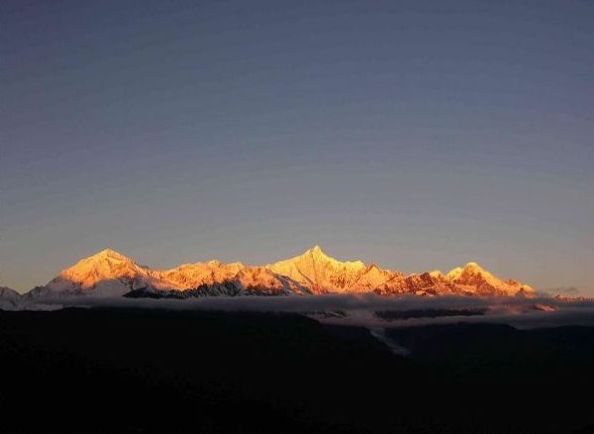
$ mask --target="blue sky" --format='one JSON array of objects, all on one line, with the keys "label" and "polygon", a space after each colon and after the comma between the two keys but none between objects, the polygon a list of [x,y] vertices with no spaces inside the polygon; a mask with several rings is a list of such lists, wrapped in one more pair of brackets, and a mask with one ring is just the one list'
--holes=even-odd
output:
[{"label": "blue sky", "polygon": [[336,258],[355,258],[408,272],[450,268],[474,260],[501,276],[518,278],[540,288],[576,287],[594,296],[594,46],[594,3],[583,1],[346,1],[334,2],[270,1],[147,2],[9,1],[4,6],[0,45],[3,54],[0,180],[0,284],[24,290],[43,283],[76,260],[108,246],[156,268],[213,258],[257,264],[292,256],[317,243]]}]

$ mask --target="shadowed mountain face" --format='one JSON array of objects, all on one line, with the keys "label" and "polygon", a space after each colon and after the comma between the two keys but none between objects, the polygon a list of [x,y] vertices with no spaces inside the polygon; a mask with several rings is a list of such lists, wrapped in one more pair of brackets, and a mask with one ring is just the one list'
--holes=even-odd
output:
[{"label": "shadowed mountain face", "polygon": [[235,313],[93,308],[40,312],[0,312],[0,364],[4,373],[0,386],[1,432],[328,432],[335,433],[376,432],[492,432],[524,433],[593,432],[594,420],[590,401],[576,389],[590,390],[594,385],[594,328],[572,327],[524,331],[501,325],[465,324],[386,330],[387,336],[410,351],[408,358],[393,354],[364,328],[327,326],[295,314]]},{"label": "shadowed mountain face", "polygon": [[298,256],[263,266],[249,266],[238,262],[226,264],[216,260],[183,265],[167,270],[158,270],[139,265],[133,260],[110,249],[104,250],[64,270],[45,286],[35,288],[30,292],[31,296],[45,296],[90,294],[97,296],[173,297],[178,298],[219,295],[235,296],[241,295],[363,294],[372,293],[383,295],[414,294],[419,295],[497,295],[508,296],[533,294],[532,288],[514,280],[501,280],[475,263],[470,263],[462,268],[457,268],[446,274],[436,271],[407,275],[400,272],[381,268],[374,264],[368,265],[360,261],[339,261],[325,254],[318,245]]},{"label": "shadowed mountain face", "polygon": [[19,299],[21,295],[15,290],[12,289],[7,287],[0,287],[0,299],[10,300],[14,300]]},{"label": "shadowed mountain face", "polygon": [[9,310],[15,307],[18,303],[21,298],[21,294],[14,290],[10,288],[6,287],[0,287],[0,310],[4,309]]}]

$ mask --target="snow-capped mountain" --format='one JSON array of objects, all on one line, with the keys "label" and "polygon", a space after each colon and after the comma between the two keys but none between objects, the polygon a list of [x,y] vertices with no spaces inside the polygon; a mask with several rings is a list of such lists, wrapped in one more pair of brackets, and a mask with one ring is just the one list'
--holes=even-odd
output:
[{"label": "snow-capped mountain", "polygon": [[516,295],[520,293],[532,293],[533,289],[516,281],[499,279],[472,261],[462,268],[456,268],[445,275],[438,270],[416,274],[406,275],[400,272],[381,268],[375,264],[367,265],[360,261],[342,262],[326,255],[318,245],[299,256],[266,266],[279,274],[288,276],[311,290],[314,294],[329,293],[367,293],[372,292],[382,295],[410,294],[421,295],[461,294],[466,295]]},{"label": "snow-capped mountain", "polygon": [[31,296],[77,295],[90,294],[97,296],[121,296],[132,290],[146,287],[151,279],[152,270],[137,264],[131,259],[111,249],[105,249],[87,258],[81,260],[72,266],[66,269],[44,286],[35,288],[30,292]]},{"label": "snow-capped mountain", "polygon": [[511,279],[505,280],[501,280],[474,262],[470,262],[462,268],[456,268],[450,271],[445,277],[457,287],[463,289],[466,293],[481,295],[502,295],[515,294],[519,292],[533,292],[532,288],[517,281]]},{"label": "snow-capped mountain", "polygon": [[289,278],[278,274],[264,267],[247,266],[239,262],[226,264],[216,260],[181,265],[168,270],[154,270],[138,264],[133,260],[110,249],[106,249],[82,260],[63,271],[45,286],[37,287],[30,291],[30,296],[68,296],[75,295],[110,296],[120,296],[130,293],[134,296],[154,296],[182,298],[196,296],[223,295],[231,296],[252,294],[267,295],[288,295],[309,293],[308,289]]},{"label": "snow-capped mountain", "polygon": [[189,297],[223,295],[229,296],[246,295],[283,295],[375,293],[381,295],[413,294],[418,295],[442,295],[446,294],[492,296],[531,295],[534,291],[529,286],[513,280],[502,280],[473,262],[444,274],[437,270],[423,273],[406,275],[400,272],[381,268],[375,264],[367,265],[360,261],[340,261],[329,256],[317,245],[298,256],[263,266],[251,266],[236,262],[226,264],[216,260],[184,264],[171,269],[159,270],[140,265],[133,260],[109,248],[80,261],[63,271],[46,285],[30,291],[29,296],[66,296],[70,295],[164,297],[184,298]]},{"label": "snow-capped mountain", "polygon": [[0,310],[12,310],[17,307],[20,302],[23,296],[17,291],[7,287],[0,287]]},{"label": "snow-capped mountain", "polygon": [[342,262],[328,256],[324,253],[320,247],[316,245],[302,254],[293,258],[267,265],[266,267],[274,272],[288,277],[311,289],[314,294],[331,293],[341,293],[348,292],[349,290],[362,274],[366,267],[364,263],[360,261],[348,262]]}]

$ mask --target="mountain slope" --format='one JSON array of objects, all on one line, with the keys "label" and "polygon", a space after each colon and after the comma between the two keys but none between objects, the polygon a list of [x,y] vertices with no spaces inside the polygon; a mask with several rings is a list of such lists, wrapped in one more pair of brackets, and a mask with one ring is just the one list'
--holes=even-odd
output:
[{"label": "mountain slope", "polygon": [[21,294],[15,290],[7,287],[0,287],[0,299],[7,300],[13,300],[11,301],[17,300],[21,298]]},{"label": "mountain slope", "polygon": [[7,287],[0,287],[0,310],[11,310],[16,309],[22,299],[22,295],[17,291]]},{"label": "mountain slope", "polygon": [[457,268],[452,270],[446,275],[449,281],[466,292],[478,295],[515,295],[519,293],[530,293],[534,292],[532,288],[517,281],[509,279],[503,280],[498,278],[474,262],[470,262],[462,268]]},{"label": "mountain slope", "polygon": [[42,296],[65,295],[78,295],[91,294],[95,296],[120,296],[134,289],[146,287],[151,279],[151,270],[136,264],[133,260],[110,249],[105,249],[87,258],[81,260],[72,266],[64,270],[55,278],[43,287],[37,287],[32,290],[33,295]]},{"label": "mountain slope", "polygon": [[461,268],[455,268],[446,274],[436,271],[406,275],[398,271],[383,269],[375,264],[367,265],[361,261],[340,261],[327,255],[318,245],[300,255],[264,266],[250,266],[237,262],[227,264],[214,260],[183,265],[165,270],[156,270],[137,264],[134,260],[110,249],[106,249],[80,261],[63,271],[46,285],[31,290],[28,296],[68,296],[73,295],[118,296],[126,295],[181,298],[203,296],[338,294],[350,294],[373,293],[381,295],[449,295],[508,296],[533,294],[533,289],[517,281],[500,279],[472,261]]},{"label": "mountain slope", "polygon": [[29,296],[34,297],[89,295],[100,297],[122,296],[131,292],[139,296],[174,296],[178,298],[197,296],[207,296],[222,295],[233,296],[246,294],[269,295],[288,295],[309,293],[309,290],[286,276],[279,275],[263,267],[251,267],[238,262],[227,264],[215,260],[182,265],[168,270],[154,270],[137,264],[134,260],[110,249],[105,249],[87,258],[83,259],[61,272],[45,286],[37,287],[30,291]]},{"label": "mountain slope", "polygon": [[311,289],[313,293],[317,294],[330,293],[340,293],[349,292],[349,290],[358,279],[363,271],[366,267],[364,263],[360,261],[351,261],[342,262],[330,257],[324,253],[320,247],[316,245],[302,254],[293,258],[277,262],[265,266],[274,272],[288,277]]}]

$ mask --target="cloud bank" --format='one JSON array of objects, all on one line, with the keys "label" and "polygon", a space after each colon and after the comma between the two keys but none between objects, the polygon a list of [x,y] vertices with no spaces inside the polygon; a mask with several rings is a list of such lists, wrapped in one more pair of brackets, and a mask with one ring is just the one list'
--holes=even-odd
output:
[{"label": "cloud bank", "polygon": [[[451,296],[435,297],[384,297],[368,294],[364,295],[334,295],[310,297],[305,296],[275,297],[250,296],[240,297],[209,297],[183,300],[165,299],[94,298],[90,297],[52,298],[36,300],[35,304],[22,304],[19,309],[53,310],[63,307],[96,307],[158,309],[177,311],[273,312],[302,313],[325,323],[371,327],[403,327],[432,324],[446,324],[460,322],[504,323],[520,328],[551,327],[565,325],[581,325],[594,326],[594,301],[579,299],[560,300],[548,297],[533,298],[501,297],[484,298]],[[401,313],[414,311],[414,315],[395,314],[393,320],[375,315],[377,311]],[[476,314],[470,316],[457,313],[469,310]]]}]

